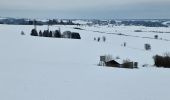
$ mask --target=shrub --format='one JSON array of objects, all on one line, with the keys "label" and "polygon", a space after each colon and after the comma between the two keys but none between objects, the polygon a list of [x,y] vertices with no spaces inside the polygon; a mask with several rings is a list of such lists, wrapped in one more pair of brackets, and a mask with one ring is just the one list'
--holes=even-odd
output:
[{"label": "shrub", "polygon": [[74,29],[80,30],[84,30],[83,29],[78,27],[74,27]]},{"label": "shrub", "polygon": [[96,38],[94,36],[94,41],[96,41]]},{"label": "shrub", "polygon": [[145,50],[151,50],[151,45],[149,44],[145,44],[144,46]]},{"label": "shrub", "polygon": [[102,38],[104,43],[106,41],[106,37],[104,36]]},{"label": "shrub", "polygon": [[127,43],[125,42],[124,41],[123,46],[126,47]]},{"label": "shrub", "polygon": [[154,38],[157,39],[158,39],[158,35],[154,35]]},{"label": "shrub", "polygon": [[25,35],[24,31],[21,31],[21,35]]},{"label": "shrub", "polygon": [[169,55],[165,54],[164,56],[156,55],[152,58],[154,58],[154,65],[158,67],[161,67],[170,68],[170,55],[168,54]]},{"label": "shrub", "polygon": [[150,65],[147,64],[143,64],[142,67],[146,67]]},{"label": "shrub", "polygon": [[142,30],[134,30],[134,32],[142,32]]},{"label": "shrub", "polygon": [[98,37],[97,41],[99,42],[100,41],[100,37]]}]

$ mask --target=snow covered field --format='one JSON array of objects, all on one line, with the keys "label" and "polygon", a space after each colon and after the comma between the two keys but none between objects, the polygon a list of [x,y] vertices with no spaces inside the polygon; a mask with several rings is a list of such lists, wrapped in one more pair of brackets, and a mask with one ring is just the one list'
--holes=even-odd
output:
[{"label": "snow covered field", "polygon": [[[34,37],[30,36],[30,32],[33,26],[11,25],[0,25],[0,90],[0,100],[170,100],[170,77],[170,70],[163,68],[156,68],[152,66],[154,64],[152,57],[156,54],[162,54],[170,51],[170,41],[152,39],[111,34],[106,33],[120,33],[130,35],[145,37],[150,37],[154,38],[154,34],[158,34],[160,38],[170,39],[170,34],[166,33],[138,32],[140,33],[134,32],[134,30],[154,31],[156,30],[165,32],[169,32],[170,28],[151,28],[132,26],[116,26],[112,27],[102,26],[91,27],[85,26],[78,26],[84,30],[80,30],[72,29],[77,26],[51,26],[50,29],[55,30],[60,27],[62,32],[67,30],[77,32],[79,32],[82,38],[81,40],[63,39],[40,37]],[[139,62],[139,69],[126,69],[112,68],[97,66],[99,59],[99,55],[110,54],[114,57],[118,56],[122,59],[128,59]],[[99,41],[101,42],[93,41],[94,37],[101,37],[106,35],[106,42]],[[151,51],[145,51],[144,47],[145,42],[151,44]],[[37,29],[47,29],[47,26],[38,26]],[[127,43],[127,47],[120,46],[125,42]],[[141,65],[147,64],[150,66],[143,68]],[[20,31],[24,31],[26,35],[22,36]]]}]

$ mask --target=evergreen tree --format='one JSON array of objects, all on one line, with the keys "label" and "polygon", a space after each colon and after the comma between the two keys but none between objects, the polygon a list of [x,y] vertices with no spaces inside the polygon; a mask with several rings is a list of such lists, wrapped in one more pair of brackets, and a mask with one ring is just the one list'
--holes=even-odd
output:
[{"label": "evergreen tree", "polygon": [[100,37],[98,37],[97,41],[99,42],[100,41]]},{"label": "evergreen tree", "polygon": [[54,34],[54,37],[59,38],[61,38],[61,34],[59,30],[56,30]]},{"label": "evergreen tree", "polygon": [[31,36],[38,36],[38,33],[36,29],[32,29],[31,34]]},{"label": "evergreen tree", "polygon": [[53,24],[57,25],[58,23],[59,22],[55,19],[53,19]]},{"label": "evergreen tree", "polygon": [[51,30],[48,34],[48,37],[52,37],[52,32]]},{"label": "evergreen tree", "polygon": [[60,22],[61,25],[64,25],[65,24],[62,19]]},{"label": "evergreen tree", "polygon": [[43,35],[44,37],[48,37],[49,30],[48,32],[48,30],[44,30]]},{"label": "evergreen tree", "polygon": [[81,39],[80,34],[75,32],[74,31],[71,35],[71,38],[76,39]]},{"label": "evergreen tree", "polygon": [[43,36],[41,29],[39,32],[39,36]]}]

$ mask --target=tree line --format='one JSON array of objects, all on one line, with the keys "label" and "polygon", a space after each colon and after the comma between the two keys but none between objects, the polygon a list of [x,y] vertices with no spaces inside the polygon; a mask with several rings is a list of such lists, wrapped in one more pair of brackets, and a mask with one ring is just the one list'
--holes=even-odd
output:
[{"label": "tree line", "polygon": [[47,37],[61,38],[68,38],[77,39],[81,39],[81,37],[79,33],[67,31],[63,32],[63,34],[59,31],[61,30],[57,30],[53,31],[47,30],[41,31],[41,29],[38,33],[36,29],[32,29],[31,32],[31,34],[29,35],[34,36]]}]

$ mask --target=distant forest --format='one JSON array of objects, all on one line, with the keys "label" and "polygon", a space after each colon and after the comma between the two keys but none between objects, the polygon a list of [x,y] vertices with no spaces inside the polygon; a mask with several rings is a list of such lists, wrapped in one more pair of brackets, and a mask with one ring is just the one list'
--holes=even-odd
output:
[{"label": "distant forest", "polygon": [[[88,22],[87,23],[86,25],[113,25],[117,26],[121,25],[128,26],[137,26],[154,27],[166,27],[170,26],[170,22],[169,20],[155,20],[157,21],[149,20],[129,20],[131,19],[127,20],[104,20],[90,19],[92,20],[88,19],[90,20],[83,20]],[[4,24],[21,25],[35,25],[33,24],[40,25],[81,25],[78,23],[74,23],[73,21],[75,20],[67,19],[64,20],[60,19],[61,20],[56,19],[44,20],[45,21],[41,20],[25,19],[9,18],[3,18],[1,19],[0,20],[0,24]],[[164,24],[164,22],[167,22],[168,21],[168,23]]]},{"label": "distant forest", "polygon": [[5,24],[20,25],[35,25],[33,24],[40,25],[80,25],[78,24],[73,23],[71,20],[66,20],[62,21],[64,20],[59,20],[55,19],[44,21],[39,20],[35,20],[21,19],[9,18],[5,18],[7,19],[0,19],[0,24]]}]

